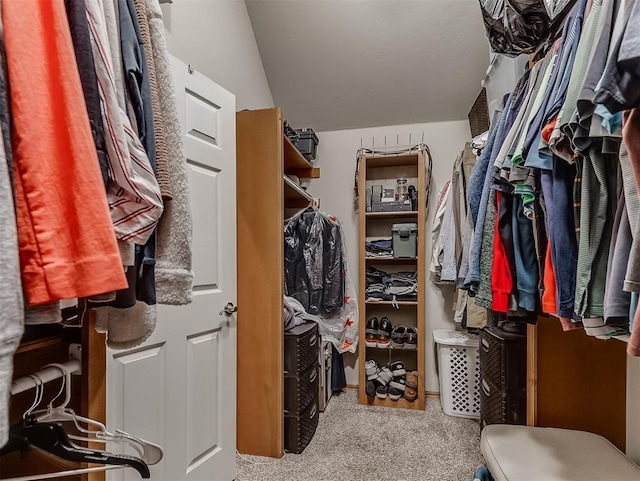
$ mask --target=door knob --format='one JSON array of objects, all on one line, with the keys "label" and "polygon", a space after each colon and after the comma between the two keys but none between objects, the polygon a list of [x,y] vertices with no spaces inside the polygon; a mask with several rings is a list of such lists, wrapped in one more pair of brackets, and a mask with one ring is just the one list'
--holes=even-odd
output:
[{"label": "door knob", "polygon": [[219,315],[224,315],[222,314],[230,315],[237,311],[238,308],[232,302],[228,302],[225,306],[222,311],[220,311]]}]

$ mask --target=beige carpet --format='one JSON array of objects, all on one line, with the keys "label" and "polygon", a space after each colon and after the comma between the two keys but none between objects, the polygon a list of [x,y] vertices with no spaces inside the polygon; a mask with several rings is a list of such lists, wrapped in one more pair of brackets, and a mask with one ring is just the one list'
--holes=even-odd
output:
[{"label": "beige carpet", "polygon": [[332,398],[326,411],[320,414],[320,420],[315,436],[301,455],[287,454],[280,460],[252,456],[238,455],[238,481],[393,481],[409,480],[432,481],[471,481],[475,469],[482,464],[479,448],[479,425],[478,421],[446,416],[442,411],[438,399],[427,399],[426,412],[398,409],[369,407],[357,405],[357,391],[350,390],[337,397]]}]

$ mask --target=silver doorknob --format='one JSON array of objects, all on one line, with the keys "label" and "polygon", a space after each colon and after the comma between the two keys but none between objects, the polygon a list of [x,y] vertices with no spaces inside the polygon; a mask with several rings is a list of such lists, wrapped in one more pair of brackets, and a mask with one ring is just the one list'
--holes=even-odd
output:
[{"label": "silver doorknob", "polygon": [[225,306],[222,311],[220,311],[219,315],[224,315],[222,314],[230,315],[237,311],[238,308],[232,302],[228,302]]}]

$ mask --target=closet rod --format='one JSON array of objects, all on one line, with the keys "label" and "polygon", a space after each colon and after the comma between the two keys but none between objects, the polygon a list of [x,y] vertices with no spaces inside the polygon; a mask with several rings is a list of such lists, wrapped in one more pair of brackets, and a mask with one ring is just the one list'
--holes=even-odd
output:
[{"label": "closet rod", "polygon": [[[26,376],[15,379],[12,384],[11,391],[11,395],[15,395],[34,388],[38,385],[37,380],[29,376]],[[63,373],[58,367],[46,367],[33,375],[44,383],[52,382],[65,376]],[[78,374],[81,370],[81,361],[75,359],[61,364],[67,368],[72,374]]]},{"label": "closet rod", "polygon": [[122,466],[110,465],[112,466],[107,466],[77,469],[43,474],[18,477],[4,479],[1,481],[30,481],[45,480],[63,477],[73,476],[92,473],[109,471],[119,469],[124,469],[128,466]]}]

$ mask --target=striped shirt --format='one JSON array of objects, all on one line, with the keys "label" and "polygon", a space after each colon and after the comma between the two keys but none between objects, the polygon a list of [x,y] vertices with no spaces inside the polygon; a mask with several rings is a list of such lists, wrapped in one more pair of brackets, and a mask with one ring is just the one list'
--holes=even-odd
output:
[{"label": "striped shirt", "polygon": [[163,210],[163,205],[159,187],[147,155],[126,114],[119,105],[111,53],[101,0],[86,0],[87,17],[91,34],[92,48],[97,76],[105,134],[106,147],[109,163],[109,182],[107,188],[107,196],[115,232],[118,239],[145,244],[157,224]]}]

